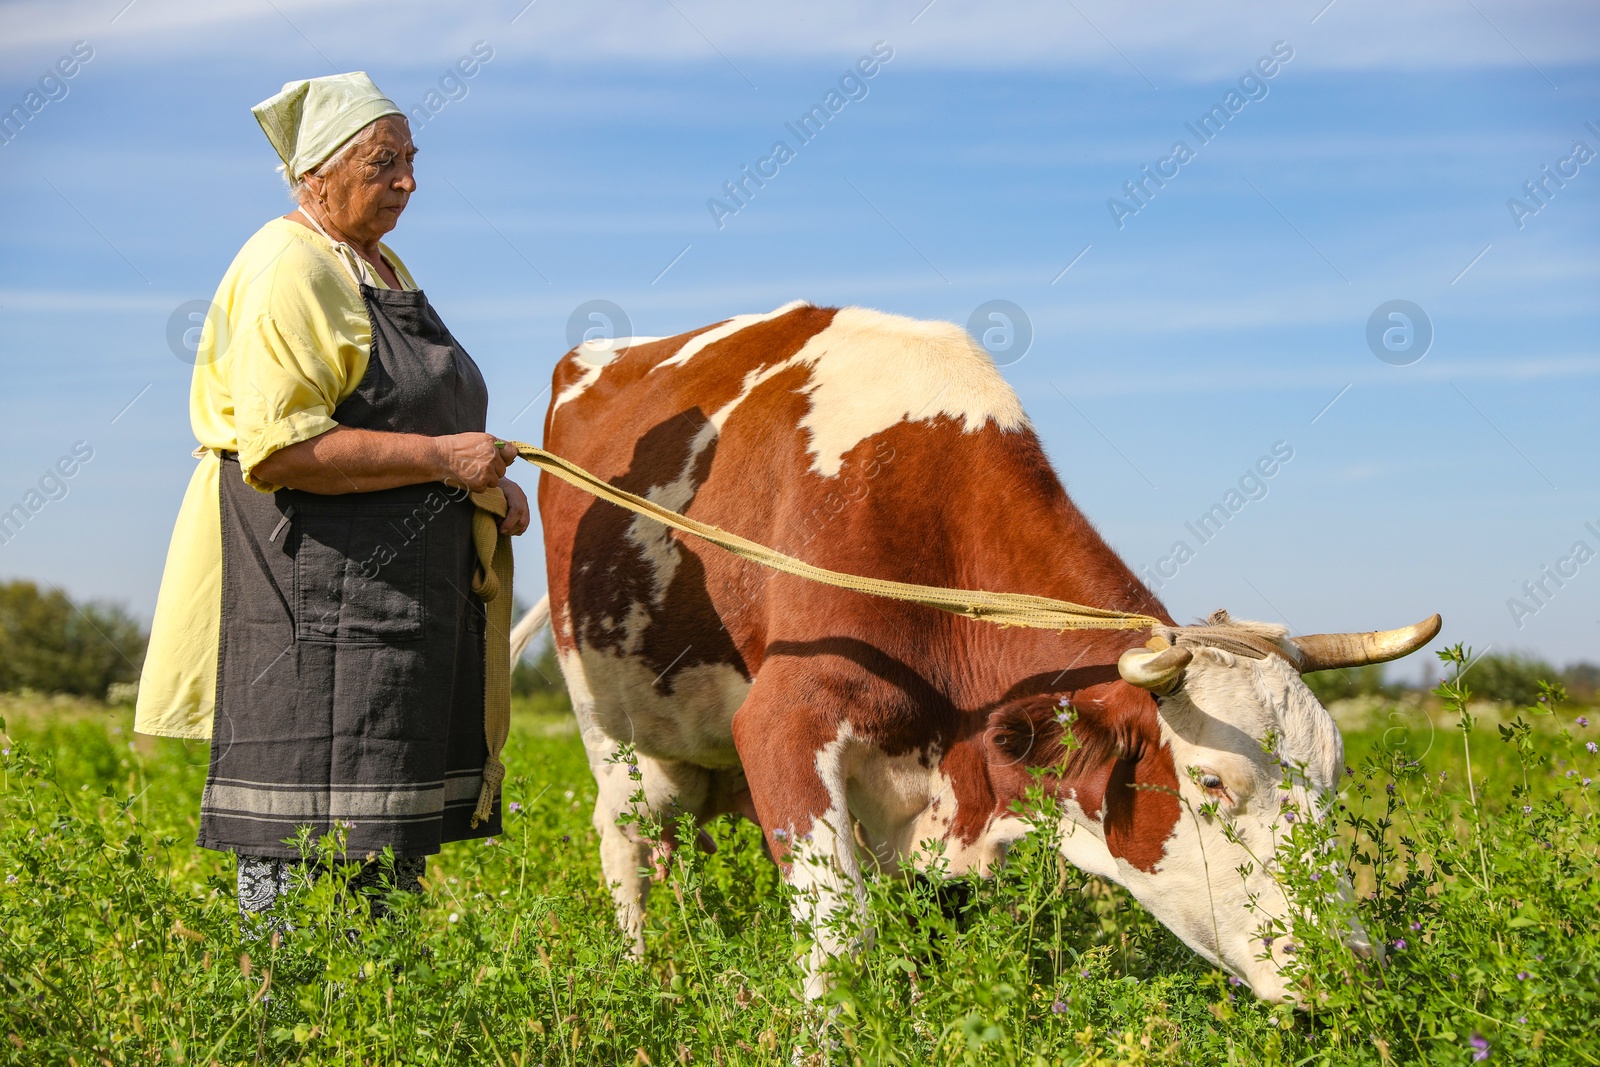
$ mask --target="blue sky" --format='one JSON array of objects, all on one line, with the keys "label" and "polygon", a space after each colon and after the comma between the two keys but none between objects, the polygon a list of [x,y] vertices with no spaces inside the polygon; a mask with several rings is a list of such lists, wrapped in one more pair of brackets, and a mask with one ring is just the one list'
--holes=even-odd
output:
[{"label": "blue sky", "polygon": [[[1165,567],[1160,594],[1180,620],[1221,608],[1310,631],[1395,626],[1440,610],[1449,640],[1570,660],[1600,658],[1600,557],[1533,600],[1522,589],[1584,542],[1600,554],[1596,403],[1600,398],[1600,158],[1533,203],[1522,189],[1585,144],[1600,153],[1600,12],[1571,3],[1241,3],[1210,11],[1179,3],[668,3],[494,2],[453,10],[430,4],[121,1],[0,4],[0,108],[11,108],[80,40],[94,53],[0,152],[0,442],[0,510],[20,500],[80,440],[95,454],[0,552],[0,576],[49,580],[76,598],[114,599],[149,617],[169,533],[190,468],[186,365],[168,347],[169,318],[184,302],[208,298],[239,244],[289,203],[248,107],[293,78],[364,68],[405,108],[416,104],[480,40],[494,55],[417,134],[420,191],[391,240],[489,378],[495,431],[534,438],[573,309],[592,298],[619,304],[640,334],[667,334],[800,298],[963,322],[986,300],[1007,299],[1024,310],[1035,336],[1026,355],[1005,367],[1075,499],[1136,569]],[[1427,355],[1403,367],[1377,359],[1365,340],[1369,316],[1391,299],[1418,304],[1433,326]],[[894,54],[809,144],[785,130],[881,40]],[[1281,441],[1294,455],[1204,545],[1187,529]],[[1294,53],[1208,144],[1187,131],[1279,42]],[[796,155],[719,228],[706,202],[783,138]],[[1182,138],[1195,154],[1119,228],[1106,204]],[[541,548],[531,536],[519,548],[525,598],[542,591]],[[1516,223],[1508,198],[1540,208]]]}]

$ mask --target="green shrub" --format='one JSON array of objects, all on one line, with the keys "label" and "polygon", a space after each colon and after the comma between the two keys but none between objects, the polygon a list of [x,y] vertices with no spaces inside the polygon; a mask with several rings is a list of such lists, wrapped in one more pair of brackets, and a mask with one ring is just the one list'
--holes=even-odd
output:
[{"label": "green shrub", "polygon": [[90,603],[75,606],[59,589],[43,592],[31,581],[0,582],[0,691],[29,690],[104,698],[111,684],[136,682],[144,653],[145,637],[138,624],[120,608]]}]

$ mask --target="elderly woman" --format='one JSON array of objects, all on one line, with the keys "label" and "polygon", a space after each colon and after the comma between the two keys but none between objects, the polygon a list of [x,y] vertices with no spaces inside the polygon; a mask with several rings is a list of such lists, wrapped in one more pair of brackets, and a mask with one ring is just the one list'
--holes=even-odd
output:
[{"label": "elderly woman", "polygon": [[497,745],[485,732],[485,612],[474,500],[504,497],[499,534],[522,534],[530,519],[525,495],[502,475],[514,452],[485,431],[487,388],[478,370],[382,237],[395,228],[416,186],[408,121],[362,72],[294,82],[252,110],[280,159],[299,209],[269,222],[245,243],[221,281],[198,350],[189,403],[198,459],[171,541],[140,690],[136,726],[141,732],[213,740],[197,841],[202,847],[237,852],[241,911],[268,910],[301,861],[296,834],[343,834],[344,855],[367,861],[359,881],[377,882],[376,853],[393,848],[395,884],[412,889],[440,843],[500,832]]}]

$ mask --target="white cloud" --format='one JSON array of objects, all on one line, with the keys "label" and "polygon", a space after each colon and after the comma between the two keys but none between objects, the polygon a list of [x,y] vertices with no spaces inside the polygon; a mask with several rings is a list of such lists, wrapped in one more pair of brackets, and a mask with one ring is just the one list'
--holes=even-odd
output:
[{"label": "white cloud", "polygon": [[481,37],[502,53],[561,64],[621,60],[723,64],[759,86],[763,63],[826,56],[850,57],[882,38],[921,64],[985,68],[1027,66],[1106,71],[1155,83],[1234,76],[1277,38],[1293,43],[1299,64],[1323,69],[1537,67],[1554,77],[1553,68],[1600,58],[1600,8],[1580,0],[1484,0],[1472,5],[1453,0],[1340,0],[1323,10],[1325,0],[1246,0],[1226,6],[1193,4],[1192,0],[1082,0],[1066,7],[1029,0],[938,0],[923,11],[925,0],[809,0],[804,5],[716,0],[595,4],[569,0],[503,0],[462,10],[437,4],[368,0],[216,0],[204,4],[166,0],[20,0],[0,12],[0,54],[44,64],[75,38],[154,60],[239,50],[342,66],[434,64]]}]

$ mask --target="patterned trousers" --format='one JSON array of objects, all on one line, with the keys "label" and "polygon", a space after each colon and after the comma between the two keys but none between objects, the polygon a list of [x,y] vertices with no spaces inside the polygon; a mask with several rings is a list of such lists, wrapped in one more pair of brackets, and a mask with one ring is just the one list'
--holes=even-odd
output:
[{"label": "patterned trousers", "polygon": [[[237,854],[237,895],[241,917],[248,922],[253,917],[264,919],[268,931],[285,929],[282,916],[267,915],[288,891],[294,878],[300,877],[308,882],[321,876],[324,868],[320,863],[245,854]],[[426,857],[395,857],[392,872],[379,860],[368,860],[346,884],[347,888],[368,898],[370,911],[375,919],[389,914],[381,894],[389,883],[397,890],[418,893],[422,891],[420,880],[425,871]]]}]

